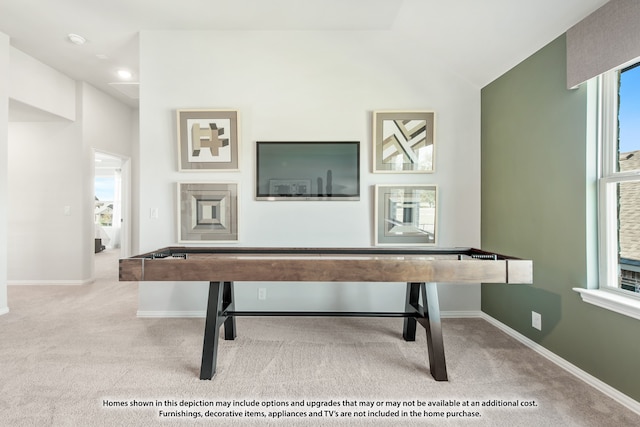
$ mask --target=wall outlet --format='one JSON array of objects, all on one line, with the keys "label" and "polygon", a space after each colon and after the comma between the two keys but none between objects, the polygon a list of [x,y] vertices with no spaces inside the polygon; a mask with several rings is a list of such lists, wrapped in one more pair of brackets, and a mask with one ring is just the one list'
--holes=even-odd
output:
[{"label": "wall outlet", "polygon": [[265,288],[258,288],[258,299],[261,300],[266,300],[267,296],[267,289]]},{"label": "wall outlet", "polygon": [[542,329],[541,322],[542,322],[541,318],[541,314],[538,313],[534,311],[532,311],[532,327],[536,329],[541,330]]}]

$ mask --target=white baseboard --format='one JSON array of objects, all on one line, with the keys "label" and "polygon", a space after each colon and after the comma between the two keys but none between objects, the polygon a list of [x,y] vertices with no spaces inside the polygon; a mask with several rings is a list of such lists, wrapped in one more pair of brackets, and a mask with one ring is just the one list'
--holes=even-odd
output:
[{"label": "white baseboard", "polygon": [[441,313],[441,318],[476,318],[481,317],[482,313],[481,311],[444,311],[442,312]]},{"label": "white baseboard", "polygon": [[6,285],[17,286],[28,286],[33,285],[37,286],[48,285],[67,285],[78,286],[87,285],[93,283],[96,279],[92,278],[85,280],[8,280]]},{"label": "white baseboard", "polygon": [[1,308],[0,309],[0,316],[5,314],[9,313],[9,308],[7,307],[3,307]]},{"label": "white baseboard", "polygon": [[194,311],[153,311],[137,310],[137,317],[142,318],[205,318],[206,314],[206,310]]},{"label": "white baseboard", "polygon": [[604,394],[631,410],[640,415],[640,403],[632,398],[614,388],[555,354],[539,344],[528,338],[504,324],[483,312],[481,312],[480,317],[528,347],[593,387]]}]

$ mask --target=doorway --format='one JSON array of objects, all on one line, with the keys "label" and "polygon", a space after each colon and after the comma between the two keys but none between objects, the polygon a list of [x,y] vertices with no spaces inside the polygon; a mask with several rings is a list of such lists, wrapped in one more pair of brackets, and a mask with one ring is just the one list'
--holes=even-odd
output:
[{"label": "doorway", "polygon": [[119,250],[121,257],[129,257],[131,252],[130,223],[130,159],[95,150],[94,151],[94,215],[95,237],[95,254],[105,250]]}]

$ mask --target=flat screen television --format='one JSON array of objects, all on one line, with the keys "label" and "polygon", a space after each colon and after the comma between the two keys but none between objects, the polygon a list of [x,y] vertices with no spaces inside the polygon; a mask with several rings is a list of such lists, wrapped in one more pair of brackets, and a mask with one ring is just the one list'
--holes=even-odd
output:
[{"label": "flat screen television", "polygon": [[360,141],[334,142],[257,141],[256,146],[256,200],[360,200]]}]

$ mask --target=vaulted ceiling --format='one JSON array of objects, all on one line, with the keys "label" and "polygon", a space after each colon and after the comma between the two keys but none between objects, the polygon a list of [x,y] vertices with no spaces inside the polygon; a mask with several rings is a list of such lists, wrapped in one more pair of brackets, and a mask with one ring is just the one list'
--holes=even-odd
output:
[{"label": "vaulted ceiling", "polygon": [[[132,106],[137,105],[135,84],[138,80],[138,33],[143,30],[302,31],[400,31],[422,51],[481,88],[564,32],[570,27],[604,4],[605,0],[306,0],[1,0],[0,5],[0,31],[9,36],[11,45],[74,79],[87,82]],[[81,35],[87,41],[81,45],[74,44],[66,37],[71,33]],[[129,80],[120,80],[117,75],[118,69],[129,69],[133,74]]]}]

